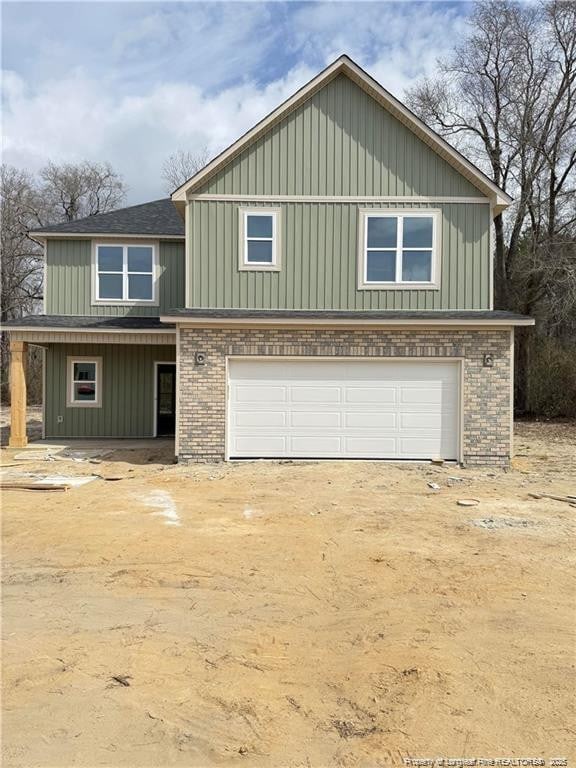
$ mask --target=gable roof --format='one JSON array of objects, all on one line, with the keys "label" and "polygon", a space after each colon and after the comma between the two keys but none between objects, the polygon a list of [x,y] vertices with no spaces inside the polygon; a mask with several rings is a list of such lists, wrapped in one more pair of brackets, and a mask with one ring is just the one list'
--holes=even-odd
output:
[{"label": "gable roof", "polygon": [[275,125],[300,106],[329,82],[340,74],[344,74],[375,100],[474,185],[490,199],[497,213],[505,208],[512,202],[512,198],[488,178],[485,174],[421,120],[350,58],[346,55],[342,55],[283,103],[200,170],[172,193],[172,199],[176,204],[186,200],[189,193],[192,193]]},{"label": "gable roof", "polygon": [[105,213],[98,214],[74,221],[39,228],[31,230],[30,234],[37,237],[56,235],[66,236],[79,235],[108,235],[161,236],[180,239],[185,237],[184,222],[175,205],[168,197],[156,201],[128,207]]}]

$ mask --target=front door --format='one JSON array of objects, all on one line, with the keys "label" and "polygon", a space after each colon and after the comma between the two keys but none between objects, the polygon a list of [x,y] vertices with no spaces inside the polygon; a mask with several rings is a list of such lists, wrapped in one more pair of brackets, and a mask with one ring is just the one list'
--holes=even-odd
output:
[{"label": "front door", "polygon": [[175,432],[176,398],[176,367],[174,363],[159,363],[157,366],[157,372],[156,391],[157,395],[156,402],[156,436],[173,436]]}]

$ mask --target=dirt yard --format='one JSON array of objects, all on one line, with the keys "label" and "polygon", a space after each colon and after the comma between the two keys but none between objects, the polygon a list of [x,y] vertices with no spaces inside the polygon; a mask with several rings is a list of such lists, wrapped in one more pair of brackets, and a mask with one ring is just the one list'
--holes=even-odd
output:
[{"label": "dirt yard", "polygon": [[[514,470],[508,473],[421,464],[260,462],[218,466],[176,467],[167,448],[126,451],[90,461],[27,461],[9,471],[101,477],[66,492],[3,491],[4,767],[133,766],[367,767],[402,765],[405,758],[486,757],[575,758],[575,659],[574,508],[564,501],[531,498],[528,493],[576,494],[576,425],[520,424]],[[3,450],[3,464],[16,464],[15,451]],[[458,499],[479,499],[477,507],[458,506]]]}]

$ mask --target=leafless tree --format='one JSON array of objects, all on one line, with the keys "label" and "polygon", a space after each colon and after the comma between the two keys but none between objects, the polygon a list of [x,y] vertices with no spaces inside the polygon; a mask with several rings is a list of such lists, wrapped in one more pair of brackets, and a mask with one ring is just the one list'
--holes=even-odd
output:
[{"label": "leafless tree", "polygon": [[0,212],[2,226],[0,244],[2,264],[1,282],[2,320],[33,311],[34,305],[42,296],[41,249],[28,233],[33,228],[76,219],[112,210],[120,205],[125,199],[125,187],[121,178],[110,166],[85,162],[75,165],[49,163],[40,173],[37,180],[28,172],[4,164],[0,170]]},{"label": "leafless tree", "polygon": [[125,200],[127,189],[122,179],[108,163],[97,163],[85,161],[77,164],[68,163],[56,164],[51,162],[40,171],[40,189],[43,199],[43,206],[36,211],[39,225],[63,221],[70,221],[98,214],[121,207]]},{"label": "leafless tree", "polygon": [[[10,166],[1,166],[0,171],[0,252],[1,259],[0,318],[2,323],[9,319],[18,317],[35,310],[42,298],[42,256],[41,247],[28,237],[28,230],[37,205],[37,198],[32,177],[26,172]],[[2,400],[7,393],[8,375],[8,339],[3,333],[0,343],[0,352]],[[31,401],[38,400],[40,393],[39,357],[33,354],[30,361]]]},{"label": "leafless tree", "polygon": [[177,188],[198,172],[202,168],[206,165],[210,157],[207,146],[195,153],[181,149],[169,156],[164,162],[162,168],[162,176],[165,182],[165,190],[169,195]]},{"label": "leafless tree", "polygon": [[1,166],[0,171],[0,215],[1,219],[0,244],[2,261],[1,278],[1,317],[3,321],[20,315],[33,309],[35,302],[42,298],[42,256],[40,246],[28,237],[28,230],[36,208],[37,198],[32,178],[28,173],[10,166]]},{"label": "leafless tree", "polygon": [[[469,32],[447,60],[439,61],[439,75],[419,82],[408,94],[408,103],[425,121],[475,160],[491,179],[516,199],[508,212],[495,216],[495,306],[522,311],[541,317],[540,331],[548,332],[559,325],[576,327],[576,142],[576,1],[531,4],[515,3],[508,0],[480,0],[469,18]],[[519,334],[520,369],[518,395],[521,408],[526,408],[527,385],[523,378],[529,369],[527,336]]]}]

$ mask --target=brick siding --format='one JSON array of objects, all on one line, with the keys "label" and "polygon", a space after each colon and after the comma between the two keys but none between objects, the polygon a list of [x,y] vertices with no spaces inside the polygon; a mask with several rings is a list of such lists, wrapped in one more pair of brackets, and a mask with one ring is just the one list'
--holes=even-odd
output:
[{"label": "brick siding", "polygon": [[[179,415],[178,432],[180,461],[222,461],[225,457],[226,387],[226,356],[337,356],[380,358],[392,357],[409,358],[464,358],[463,419],[463,441],[462,452],[465,465],[492,465],[505,467],[509,464],[511,449],[511,413],[510,390],[511,382],[510,331],[505,329],[483,330],[412,330],[254,329],[180,329]],[[195,363],[195,352],[203,352],[207,356],[204,366]],[[493,356],[493,367],[484,367],[485,354]]]}]

